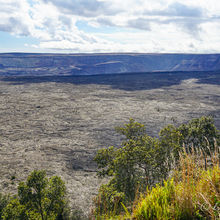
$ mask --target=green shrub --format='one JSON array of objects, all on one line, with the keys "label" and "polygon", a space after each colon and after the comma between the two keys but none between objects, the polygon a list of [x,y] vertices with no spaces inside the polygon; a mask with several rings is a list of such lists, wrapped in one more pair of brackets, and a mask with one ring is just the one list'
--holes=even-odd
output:
[{"label": "green shrub", "polygon": [[4,195],[0,193],[0,219],[2,219],[2,214],[4,209],[8,204],[10,200],[10,196],[8,195]]},{"label": "green shrub", "polygon": [[[210,164],[216,164],[209,161],[214,159],[213,153],[220,140],[219,130],[218,132],[211,117],[202,117],[190,121],[177,127],[169,125],[162,129],[159,134],[159,138],[155,138],[148,136],[144,125],[136,122],[131,118],[128,124],[121,127],[116,128],[116,131],[124,135],[124,139],[119,147],[111,147],[99,150],[95,158],[98,165],[98,174],[100,177],[109,176],[110,180],[107,185],[101,186],[99,193],[94,203],[95,208],[93,214],[95,218],[100,218],[104,216],[107,219],[120,213],[124,205],[130,208],[126,208],[127,211],[131,210],[131,205],[137,197],[137,191],[143,194],[148,187],[148,197],[143,200],[144,206],[138,206],[143,212],[139,217],[144,219],[143,216],[149,216],[145,219],[183,219],[208,215],[207,210],[214,216],[218,202],[214,204],[213,210],[210,208],[212,203],[207,201],[207,205],[193,202],[202,200],[210,201],[200,192],[196,193],[194,181],[202,180],[199,178],[205,175],[204,171]],[[115,195],[120,195],[120,203],[111,202]],[[173,180],[163,181],[171,175],[175,176]],[[173,192],[179,200],[170,200],[173,196]],[[199,164],[196,161],[194,157],[198,157]],[[216,160],[220,159],[218,152],[217,155]],[[199,186],[201,186],[201,182],[196,182]],[[162,182],[164,186],[157,185]],[[203,163],[203,168],[199,165]],[[174,171],[178,166],[178,171]],[[200,200],[198,200],[198,195],[200,195]],[[206,186],[212,186],[207,183]],[[213,197],[216,199],[216,193]]]},{"label": "green shrub", "polygon": [[207,219],[220,219],[220,171],[219,166],[218,153],[216,153],[209,158],[212,162],[209,165],[208,169],[206,170],[202,160],[198,159],[203,155],[193,154],[187,154],[185,153],[180,156],[180,164],[173,178],[167,181],[165,181],[163,186],[158,185],[150,190],[148,190],[146,196],[141,199],[134,209],[132,215],[132,219],[142,220],[147,219],[157,220],[160,219]]},{"label": "green shrub", "polygon": [[94,217],[95,215],[97,219],[102,218],[109,218],[117,215],[124,210],[123,209],[122,203],[125,202],[125,197],[123,193],[119,192],[111,185],[105,184],[107,185],[103,185],[100,187],[98,196],[94,199],[94,204],[95,206],[93,210],[92,209],[92,214]]},{"label": "green shrub", "polygon": [[66,207],[66,190],[64,182],[62,181],[60,177],[54,176],[50,178],[46,178],[46,172],[42,170],[35,170],[30,174],[25,182],[20,182],[18,188],[18,193],[17,197],[12,199],[8,203],[4,208],[2,212],[2,219],[4,220],[19,219],[23,220],[28,219],[36,219],[43,220],[48,219],[52,220],[59,219],[63,219],[63,213],[65,213]]},{"label": "green shrub", "polygon": [[171,181],[164,182],[164,186],[162,187],[159,185],[157,185],[150,190],[147,190],[146,195],[137,206],[134,211],[133,216],[137,219],[155,219],[162,220],[169,219],[169,218],[172,214],[173,209],[175,209],[175,207],[170,201],[174,200],[175,194],[174,190],[175,186],[173,180],[169,180]]}]

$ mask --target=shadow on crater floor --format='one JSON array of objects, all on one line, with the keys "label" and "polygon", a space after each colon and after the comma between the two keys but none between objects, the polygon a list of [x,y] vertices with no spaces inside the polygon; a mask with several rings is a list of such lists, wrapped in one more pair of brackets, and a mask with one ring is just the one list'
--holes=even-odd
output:
[{"label": "shadow on crater floor", "polygon": [[198,80],[197,83],[207,84],[220,85],[220,71],[218,72],[176,72],[138,73],[115,74],[103,75],[81,76],[2,76],[0,79],[2,81],[8,82],[13,85],[18,85],[27,84],[51,82],[60,83],[69,83],[77,85],[86,85],[90,84],[105,85],[111,86],[112,89],[117,89],[130,91],[143,90],[157,89],[158,88],[171,86],[180,84],[182,80],[185,80],[193,78]]}]

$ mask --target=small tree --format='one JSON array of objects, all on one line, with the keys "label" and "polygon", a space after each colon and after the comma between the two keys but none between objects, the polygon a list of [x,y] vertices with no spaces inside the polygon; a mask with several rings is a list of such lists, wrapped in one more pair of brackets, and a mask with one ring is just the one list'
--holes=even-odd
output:
[{"label": "small tree", "polygon": [[[217,144],[220,144],[220,135],[219,130],[215,127],[213,117],[203,116],[200,118],[193,119],[186,124],[182,124],[178,127],[172,126],[174,125],[169,125],[162,129],[159,134],[161,143],[162,144],[164,148],[174,149],[175,156],[178,157],[178,152],[184,145],[186,149],[185,150],[190,151],[192,147],[196,147],[198,149],[203,151],[208,154],[210,154],[210,151],[213,152],[215,147],[215,143],[213,142],[217,141]],[[210,149],[207,148],[208,145]]]},{"label": "small tree", "polygon": [[[129,123],[121,127],[117,127],[115,130],[126,137],[122,142],[120,148],[111,147],[99,150],[95,158],[99,168],[98,175],[101,176],[110,176],[112,177],[108,184],[101,187],[98,196],[96,200],[96,204],[108,204],[100,207],[106,207],[103,211],[114,208],[115,211],[115,199],[108,200],[108,198],[115,198],[115,196],[121,201],[128,203],[131,203],[134,199],[137,190],[141,191],[145,191],[147,185],[151,185],[154,183],[159,181],[164,175],[164,161],[162,157],[162,150],[157,138],[152,138],[146,134],[146,130],[144,125],[134,121],[133,119],[130,119]],[[122,210],[118,202],[118,211]],[[99,203],[98,203],[99,199],[103,200]]]},{"label": "small tree", "polygon": [[[215,127],[213,118],[211,117],[203,116],[200,118],[193,119],[187,124],[183,124],[176,129],[181,133],[183,137],[182,144],[186,144],[184,145],[189,149],[193,146],[200,149],[205,152],[209,154],[211,152],[209,151],[214,151],[214,145],[215,139],[218,143],[220,140],[220,135],[219,130]],[[210,149],[207,148],[208,145]]]},{"label": "small tree", "polygon": [[34,170],[28,177],[26,182],[21,182],[18,187],[18,197],[10,202],[3,211],[3,219],[37,219],[46,220],[51,219],[49,220],[55,219],[59,216],[62,216],[62,212],[64,211],[66,204],[65,195],[66,197],[66,190],[64,182],[62,181],[60,177],[54,176],[48,179],[46,176],[46,172],[42,170]]},{"label": "small tree", "polygon": [[[160,182],[168,176],[173,168],[173,165],[177,165],[179,158],[179,153],[185,145],[190,149],[195,146],[203,151],[208,151],[213,152],[214,148],[214,138],[220,143],[220,135],[214,124],[213,119],[209,117],[200,117],[202,118],[190,120],[187,124],[183,124],[178,127],[171,125],[169,125],[162,129],[159,134],[159,138],[155,138],[148,136],[144,125],[134,121],[133,119],[130,119],[129,123],[121,127],[117,127],[116,131],[125,137],[121,144],[118,148],[112,146],[106,149],[99,150],[95,158],[98,165],[98,175],[102,177],[107,176],[111,177],[110,181],[106,185],[102,185],[95,201],[96,208],[94,213],[99,213],[100,216],[107,211],[111,212],[114,207],[114,213],[119,212],[123,208],[120,206],[121,201],[128,206],[134,200],[137,189],[140,191],[145,191],[147,186],[151,187],[156,183]],[[210,144],[210,149],[206,148],[207,144]],[[117,210],[115,204],[119,205]]]}]

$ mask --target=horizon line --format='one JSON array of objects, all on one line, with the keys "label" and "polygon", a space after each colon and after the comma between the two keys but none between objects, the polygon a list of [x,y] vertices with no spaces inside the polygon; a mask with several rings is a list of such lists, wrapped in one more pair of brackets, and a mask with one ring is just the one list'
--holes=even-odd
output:
[{"label": "horizon line", "polygon": [[66,53],[48,52],[0,52],[0,55],[8,55],[6,54],[14,55],[18,54],[37,55],[220,55],[220,51],[219,53],[184,53],[186,52],[180,53],[167,52],[163,53],[158,52],[152,53],[134,52],[95,52],[97,53],[93,52],[70,53]]}]

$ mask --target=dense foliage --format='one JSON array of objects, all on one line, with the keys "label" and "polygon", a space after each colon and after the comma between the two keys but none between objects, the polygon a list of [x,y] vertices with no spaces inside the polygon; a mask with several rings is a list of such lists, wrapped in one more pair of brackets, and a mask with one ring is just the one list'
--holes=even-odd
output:
[{"label": "dense foliage", "polygon": [[162,186],[158,184],[150,190],[147,190],[146,195],[142,197],[137,205],[133,208],[133,213],[129,215],[130,219],[142,220],[153,219],[157,220],[176,219],[216,219],[220,219],[220,174],[219,163],[217,155],[212,155],[212,161],[206,170],[204,163],[201,167],[200,158],[191,154],[186,154],[181,157],[179,166],[173,178],[166,181],[165,180]]},{"label": "dense foliage", "polygon": [[183,149],[189,153],[194,150],[201,151],[205,154],[209,155],[214,151],[215,140],[218,144],[220,140],[219,130],[218,132],[211,117],[203,117],[191,120],[189,123],[180,125],[179,127],[169,125],[162,129],[159,134],[159,138],[155,138],[148,136],[144,125],[134,121],[133,119],[130,119],[129,123],[121,127],[115,128],[117,132],[125,136],[120,147],[113,147],[113,146],[99,150],[95,158],[99,168],[98,173],[99,177],[109,176],[110,180],[107,184],[100,187],[99,193],[94,201],[95,207],[93,211],[93,216],[100,216],[116,214],[120,213],[124,205],[130,207],[134,200],[138,190],[138,192],[144,192],[148,186],[150,188],[158,183],[162,183],[170,174],[172,169],[179,163],[179,156]]},{"label": "dense foliage", "polygon": [[62,181],[60,177],[54,176],[50,178],[46,178],[46,172],[42,170],[39,171],[35,170],[30,174],[25,182],[20,182],[18,188],[18,192],[17,196],[9,198],[10,197],[1,197],[0,201],[1,205],[1,219],[5,220],[9,220],[13,219],[20,220],[30,219],[37,220],[35,219],[43,220],[64,219],[66,210],[66,190],[64,182]]}]

